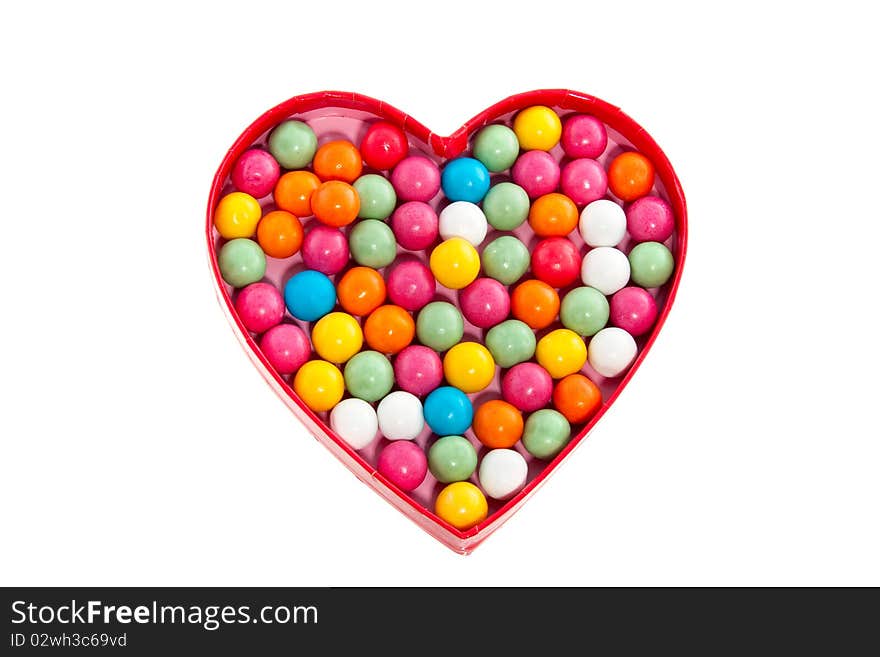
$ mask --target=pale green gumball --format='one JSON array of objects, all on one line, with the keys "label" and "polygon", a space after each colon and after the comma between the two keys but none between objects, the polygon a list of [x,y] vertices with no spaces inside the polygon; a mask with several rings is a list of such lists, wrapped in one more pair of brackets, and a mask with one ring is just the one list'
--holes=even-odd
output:
[{"label": "pale green gumball", "polygon": [[485,343],[496,363],[503,368],[508,368],[531,359],[535,352],[536,346],[536,337],[534,331],[526,324],[520,320],[513,319],[502,322],[492,328],[486,333]]},{"label": "pale green gumball", "polygon": [[343,374],[346,388],[352,396],[368,402],[375,402],[386,396],[394,385],[394,377],[392,365],[386,356],[376,351],[364,351],[355,355],[346,363]]},{"label": "pale green gumball", "polygon": [[441,483],[448,483],[467,480],[476,469],[478,458],[477,453],[472,443],[463,436],[451,435],[440,438],[432,445],[428,452],[428,464],[432,475]]},{"label": "pale green gumball", "polygon": [[672,254],[666,246],[658,242],[644,242],[635,246],[630,252],[629,257],[631,272],[631,279],[635,284],[645,288],[656,288],[666,283],[671,276],[674,266],[674,260]]},{"label": "pale green gumball", "polygon": [[397,252],[397,244],[391,229],[386,223],[373,219],[358,221],[349,236],[349,244],[352,257],[358,264],[376,269],[384,267],[394,262]]},{"label": "pale green gumball", "polygon": [[561,302],[560,317],[562,325],[584,337],[592,336],[604,327],[608,322],[610,311],[609,302],[603,293],[591,287],[578,287],[567,293]]},{"label": "pale green gumball", "polygon": [[312,160],[317,149],[317,138],[313,130],[305,122],[294,120],[288,120],[276,127],[270,135],[268,142],[269,151],[282,167],[289,169],[300,169],[306,167]]},{"label": "pale green gumball", "polygon": [[524,223],[528,216],[530,208],[530,202],[527,194],[523,188],[511,182],[502,182],[491,187],[482,202],[482,209],[490,225],[499,230],[510,231],[514,230]]},{"label": "pale green gumball", "polygon": [[416,323],[416,331],[418,339],[422,344],[439,352],[445,351],[461,341],[463,336],[464,326],[463,318],[459,310],[454,306],[447,302],[438,301],[429,303],[420,310]]},{"label": "pale green gumball", "polygon": [[473,152],[475,158],[484,164],[489,171],[495,173],[503,171],[511,167],[514,163],[519,153],[519,143],[515,132],[509,127],[502,125],[490,125],[480,130],[475,140]]},{"label": "pale green gumball", "polygon": [[481,256],[481,264],[486,275],[506,285],[511,285],[520,279],[528,270],[530,263],[530,255],[526,246],[517,238],[511,235],[505,235],[494,240],[485,247]]},{"label": "pale green gumball", "polygon": [[570,440],[571,428],[567,419],[558,411],[551,409],[541,409],[531,414],[525,422],[522,440],[523,445],[528,452],[535,457],[544,460],[550,459],[561,451]]},{"label": "pale green gumball", "polygon": [[235,288],[240,288],[261,280],[265,274],[266,266],[266,260],[264,252],[255,241],[245,238],[238,238],[229,241],[221,247],[218,257],[218,264],[222,277],[227,283]]},{"label": "pale green gumball", "polygon": [[360,206],[358,217],[365,219],[383,220],[388,218],[396,207],[397,199],[393,186],[385,177],[377,174],[367,174],[358,178],[353,185],[359,196]]}]

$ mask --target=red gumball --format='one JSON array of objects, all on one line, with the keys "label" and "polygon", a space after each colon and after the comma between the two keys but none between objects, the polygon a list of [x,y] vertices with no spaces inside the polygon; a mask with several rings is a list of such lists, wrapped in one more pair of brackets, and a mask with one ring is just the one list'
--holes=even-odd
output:
[{"label": "red gumball", "polygon": [[578,279],[580,273],[581,259],[577,248],[569,239],[562,237],[550,237],[539,242],[533,251],[531,259],[531,268],[534,275],[540,280],[555,288],[563,288],[569,286]]},{"label": "red gumball", "polygon": [[360,144],[360,151],[363,159],[369,167],[379,170],[389,170],[401,161],[408,153],[408,143],[404,132],[396,126],[387,122],[381,121],[371,125]]}]

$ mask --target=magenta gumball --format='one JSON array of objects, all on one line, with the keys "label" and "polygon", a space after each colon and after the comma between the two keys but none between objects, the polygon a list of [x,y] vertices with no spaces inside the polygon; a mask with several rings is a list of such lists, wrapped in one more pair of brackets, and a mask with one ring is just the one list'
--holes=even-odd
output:
[{"label": "magenta gumball", "polygon": [[284,315],[285,305],[280,291],[274,286],[268,283],[257,282],[246,286],[238,292],[235,302],[235,308],[242,322],[250,332],[261,333],[280,323]]},{"label": "magenta gumball", "polygon": [[675,224],[673,211],[667,202],[656,196],[647,196],[634,201],[626,211],[627,229],[632,239],[638,242],[650,241],[663,242],[671,236]]},{"label": "magenta gumball", "polygon": [[592,159],[583,158],[571,161],[561,171],[561,191],[578,205],[586,205],[592,202],[603,198],[606,194],[608,182],[605,170],[600,163]]},{"label": "magenta gumball", "polygon": [[273,156],[269,152],[259,149],[251,149],[244,152],[235,163],[231,175],[233,185],[240,191],[248,194],[256,198],[261,198],[272,192],[280,176],[280,166]]},{"label": "magenta gumball", "polygon": [[439,232],[439,223],[437,214],[431,206],[426,203],[418,201],[411,201],[400,205],[394,212],[391,219],[391,227],[400,246],[409,250],[422,250],[427,248],[437,239]]},{"label": "magenta gumball", "polygon": [[330,276],[334,275],[343,269],[349,260],[349,247],[345,236],[339,229],[319,224],[314,224],[310,231],[304,237],[301,249],[303,262],[308,269],[312,269]]},{"label": "magenta gumball", "polygon": [[472,324],[480,328],[489,328],[505,320],[510,312],[510,297],[506,287],[497,280],[490,278],[479,278],[459,292],[459,298],[461,310],[465,318]]},{"label": "magenta gumball", "polygon": [[379,456],[377,466],[378,472],[395,485],[401,489],[408,492],[415,490],[424,480],[428,469],[426,454],[416,443],[408,440],[398,440],[389,443],[382,451]]},{"label": "magenta gumball", "polygon": [[311,352],[311,346],[308,338],[303,330],[292,324],[280,324],[268,330],[262,337],[260,341],[260,347],[265,357],[280,375],[286,375],[294,373],[309,359]]},{"label": "magenta gumball", "polygon": [[639,287],[625,287],[613,295],[610,302],[610,318],[611,324],[626,331],[634,336],[641,336],[648,332],[654,324],[658,313],[656,302],[648,291]]},{"label": "magenta gumball", "polygon": [[391,182],[399,199],[403,201],[419,201],[426,202],[432,200],[440,189],[441,181],[441,175],[440,170],[436,163],[423,156],[411,156],[402,160],[393,170],[391,176]]},{"label": "magenta gumball", "polygon": [[396,357],[394,363],[394,375],[398,386],[403,390],[418,396],[426,395],[435,389],[442,383],[443,375],[443,369],[442,362],[439,356],[434,350],[422,345],[410,345],[402,350]]},{"label": "magenta gumball", "polygon": [[607,145],[607,132],[604,124],[595,117],[581,114],[573,116],[566,120],[563,127],[561,142],[566,155],[572,158],[598,158],[604,151]]},{"label": "magenta gumball", "polygon": [[436,289],[436,281],[430,269],[423,263],[413,258],[408,258],[399,262],[392,267],[387,275],[386,285],[388,298],[395,304],[407,310],[415,311],[420,309],[432,300]]},{"label": "magenta gumball", "polygon": [[509,369],[502,379],[502,395],[506,401],[523,411],[529,412],[537,410],[547,405],[551,399],[553,388],[552,376],[542,367],[536,363],[530,362],[525,362],[516,365]]},{"label": "magenta gumball", "polygon": [[560,169],[556,160],[547,151],[533,150],[520,155],[514,164],[512,170],[513,181],[524,189],[531,199],[553,192],[557,189],[560,179]]}]

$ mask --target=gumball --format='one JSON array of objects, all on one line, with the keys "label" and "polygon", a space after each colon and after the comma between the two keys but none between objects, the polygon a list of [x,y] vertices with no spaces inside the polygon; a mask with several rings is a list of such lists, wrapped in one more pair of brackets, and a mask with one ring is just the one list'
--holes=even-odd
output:
[{"label": "gumball", "polygon": [[548,372],[538,364],[530,362],[525,362],[516,365],[509,369],[502,379],[502,394],[505,400],[517,408],[527,412],[534,411],[547,405],[551,398],[553,386],[552,378]]},{"label": "gumball", "polygon": [[627,229],[626,216],[622,208],[615,202],[605,199],[590,202],[583,210],[580,217],[579,230],[586,244],[592,247],[614,247],[624,239]]},{"label": "gumball", "polygon": [[527,280],[517,286],[511,296],[511,307],[513,316],[522,321],[533,329],[542,329],[550,325],[557,317],[560,307],[560,300],[557,292],[545,282],[538,280]]},{"label": "gumball", "polygon": [[522,153],[512,168],[513,181],[525,190],[528,196],[533,199],[556,190],[559,184],[561,173],[557,161],[548,153],[538,150]]},{"label": "gumball", "polygon": [[625,201],[632,201],[650,193],[654,183],[654,168],[651,162],[642,154],[635,152],[624,152],[616,157],[611,163],[608,169],[608,180],[610,189],[615,196]]},{"label": "gumball", "polygon": [[490,172],[497,173],[505,170],[511,167],[519,153],[519,145],[516,133],[507,126],[499,124],[493,124],[485,127],[480,130],[475,139],[473,149],[474,157],[482,163]]},{"label": "gumball", "polygon": [[461,435],[447,435],[435,441],[428,451],[428,467],[435,479],[442,483],[448,483],[467,480],[475,471],[478,460],[477,453],[471,442]]},{"label": "gumball", "polygon": [[296,318],[303,321],[312,322],[329,313],[333,308],[336,302],[336,292],[333,284],[327,276],[320,272],[307,269],[296,274],[287,281],[284,292],[285,303],[289,312]]},{"label": "gumball", "polygon": [[415,259],[405,259],[397,262],[387,273],[387,286],[388,296],[393,303],[406,309],[412,311],[418,310],[430,302],[434,295],[436,288],[436,282],[429,268],[420,261]]},{"label": "gumball", "polygon": [[615,327],[608,327],[600,331],[591,338],[589,345],[589,362],[591,367],[602,376],[611,378],[621,375],[631,364],[637,354],[637,346],[633,337],[623,329]]},{"label": "gumball", "polygon": [[260,280],[265,275],[266,263],[265,255],[257,243],[249,239],[239,238],[230,240],[221,247],[217,260],[221,275],[225,282],[235,288],[240,288]]},{"label": "gumball", "polygon": [[331,312],[318,320],[312,330],[311,339],[316,351],[321,358],[333,363],[344,363],[361,350],[363,342],[363,335],[362,330],[356,319],[347,313],[337,312]]},{"label": "gumball", "polygon": [[[464,201],[472,203],[479,203],[487,193],[490,183],[489,173],[485,165],[477,159],[466,157],[458,157],[447,162],[443,170],[441,178],[441,186],[446,197],[452,201]],[[441,218],[441,235],[442,233],[442,216]]]},{"label": "gumball", "polygon": [[356,189],[348,183],[336,180],[331,180],[321,184],[321,186],[312,193],[310,201],[312,211],[318,221],[328,226],[335,227],[345,226],[353,222],[358,216],[360,209],[360,201]]},{"label": "gumball", "polygon": [[280,375],[289,375],[296,371],[309,359],[311,351],[311,345],[304,331],[294,324],[280,324],[269,329],[262,337],[260,341],[260,347],[265,357]]},{"label": "gumball", "polygon": [[625,254],[613,247],[598,247],[590,250],[583,259],[581,270],[581,278],[585,285],[595,288],[605,295],[610,296],[625,286],[630,279],[630,264]]},{"label": "gumball", "polygon": [[598,158],[605,150],[607,143],[607,133],[604,123],[592,116],[579,114],[567,118],[563,126],[561,141],[565,154],[571,158]]},{"label": "gumball", "polygon": [[633,247],[628,256],[631,272],[632,282],[646,288],[656,288],[666,283],[672,274],[674,266],[674,260],[672,254],[666,246],[658,242],[643,242]]},{"label": "gumball", "polygon": [[505,285],[511,285],[520,279],[528,269],[530,262],[530,254],[526,246],[518,239],[511,235],[505,235],[495,239],[486,246],[481,256],[482,267],[487,276],[496,280]]},{"label": "gumball", "polygon": [[432,200],[440,189],[441,183],[441,176],[439,168],[434,162],[423,156],[409,156],[402,160],[394,168],[391,175],[391,181],[399,199],[403,201],[418,201],[427,202]]},{"label": "gumball", "polygon": [[576,246],[565,237],[551,237],[542,240],[536,245],[532,253],[531,266],[533,274],[538,278],[554,288],[563,288],[577,280],[581,263],[581,258]]},{"label": "gumball", "polygon": [[473,408],[470,400],[465,393],[458,389],[450,386],[443,386],[437,388],[426,397],[424,405],[424,414],[425,420],[431,430],[436,434],[442,436],[457,434],[463,434],[471,425],[473,418]]},{"label": "gumball", "polygon": [[579,371],[587,361],[587,348],[583,338],[573,331],[564,328],[552,331],[538,341],[536,349],[536,358],[538,362],[555,380]]},{"label": "gumball", "polygon": [[533,231],[540,237],[565,236],[572,232],[578,223],[578,211],[574,202],[565,195],[557,193],[549,193],[538,198],[532,203],[529,213],[529,223]]},{"label": "gumball", "polygon": [[468,394],[478,392],[484,389],[491,383],[495,373],[495,363],[490,352],[481,344],[474,342],[463,342],[454,346],[446,352],[443,360],[444,374],[446,379],[451,385]]},{"label": "gumball", "polygon": [[444,240],[458,237],[466,240],[474,246],[479,246],[485,238],[488,230],[488,224],[485,216],[479,206],[473,203],[464,201],[456,201],[442,210],[439,216],[439,233]]},{"label": "gumball", "polygon": [[592,381],[582,374],[575,373],[562,378],[556,385],[553,392],[553,403],[557,410],[571,423],[577,424],[585,422],[594,416],[601,406],[602,400],[601,391]]},{"label": "gumball", "polygon": [[396,194],[392,185],[385,177],[375,174],[361,175],[352,185],[358,194],[360,202],[360,208],[357,216],[361,218],[383,220],[389,217],[394,210],[397,202]]},{"label": "gumball", "polygon": [[362,220],[357,223],[349,234],[349,245],[353,259],[359,264],[377,269],[383,268],[393,262],[397,254],[397,245],[392,231],[386,223],[378,220]]},{"label": "gumball", "polygon": [[522,441],[524,448],[533,456],[543,460],[547,460],[553,457],[561,451],[569,441],[571,436],[571,428],[567,419],[558,411],[551,409],[541,409],[530,415],[525,423]]},{"label": "gumball", "polygon": [[394,384],[394,376],[393,369],[387,357],[379,352],[367,350],[356,354],[346,363],[343,374],[346,388],[351,395],[366,402],[375,402],[386,396],[391,390]]},{"label": "gumball", "polygon": [[519,112],[514,119],[513,129],[518,139],[520,147],[524,150],[532,150],[549,151],[559,142],[562,131],[562,125],[558,115],[551,108],[544,106],[533,106]]},{"label": "gumball", "polygon": [[508,448],[513,446],[518,442],[522,435],[524,423],[521,411],[511,404],[502,400],[497,399],[484,402],[477,408],[473,421],[474,433],[481,443],[490,448]]},{"label": "gumball", "polygon": [[578,287],[567,293],[562,301],[560,312],[560,319],[564,327],[573,331],[581,336],[591,336],[606,326],[609,316],[609,303],[604,294],[592,287]]},{"label": "gumball", "polygon": [[389,440],[411,440],[417,437],[424,427],[422,405],[418,398],[410,393],[403,391],[395,391],[383,398],[379,404],[377,410],[380,433]]},{"label": "gumball", "polygon": [[313,130],[305,122],[294,120],[288,120],[277,126],[270,135],[268,142],[269,151],[281,166],[287,169],[300,169],[305,167],[313,160],[317,147],[317,139]]},{"label": "gumball", "polygon": [[614,294],[610,303],[610,316],[612,325],[623,329],[633,336],[640,336],[648,332],[656,320],[658,311],[655,300],[647,290],[639,287],[626,287]]},{"label": "gumball", "polygon": [[491,278],[479,278],[459,292],[460,307],[466,319],[472,324],[480,328],[489,328],[501,322],[508,316],[510,309],[510,298],[504,285]]},{"label": "gumball", "polygon": [[561,170],[560,182],[563,193],[578,205],[584,205],[603,198],[607,191],[607,175],[601,164],[593,159],[582,158],[571,161]]},{"label": "gumball", "polygon": [[398,127],[388,122],[378,121],[369,127],[360,145],[360,151],[364,161],[370,167],[377,170],[388,170],[393,168],[407,155],[409,148],[405,133]]},{"label": "gumball", "polygon": [[285,313],[285,306],[280,292],[271,284],[258,282],[249,285],[240,290],[235,301],[235,308],[240,318],[249,332],[261,333],[280,323]]},{"label": "gumball", "polygon": [[311,360],[301,366],[294,377],[293,388],[302,401],[314,412],[321,412],[330,410],[341,400],[344,393],[343,376],[337,367],[323,360]]},{"label": "gumball", "polygon": [[377,469],[379,473],[403,491],[410,492],[416,489],[425,479],[428,468],[427,459],[422,449],[413,442],[403,440],[390,443],[380,452],[377,464]]},{"label": "gumball", "polygon": [[364,316],[369,314],[383,303],[386,297],[386,286],[381,274],[372,268],[364,267],[354,267],[345,273],[337,283],[337,294],[340,304],[345,311],[357,316]]},{"label": "gumball", "polygon": [[487,495],[493,499],[504,500],[508,499],[521,490],[525,485],[528,474],[528,466],[523,456],[515,450],[507,449],[495,449],[488,452],[481,461],[478,476],[480,485]]},{"label": "gumball", "polygon": [[378,433],[378,419],[374,408],[362,399],[350,398],[341,401],[333,408],[330,414],[330,427],[337,434],[351,447],[356,450],[364,449],[374,441]]},{"label": "gumball", "polygon": [[280,175],[280,166],[273,156],[265,150],[254,148],[244,152],[235,163],[231,175],[233,185],[240,191],[248,194],[256,198],[261,198],[272,192]]},{"label": "gumball", "polygon": [[288,211],[299,218],[312,216],[311,201],[312,194],[322,185],[320,179],[312,172],[303,170],[287,172],[279,179],[274,189],[273,198],[277,207],[282,210]]},{"label": "gumball", "polygon": [[468,481],[460,481],[449,484],[439,493],[435,503],[435,514],[449,524],[462,531],[472,528],[487,518],[488,510],[488,505],[485,497],[478,487]]},{"label": "gumball", "polygon": [[442,242],[432,251],[429,262],[431,271],[438,282],[445,287],[451,289],[462,289],[474,281],[479,273],[480,265],[479,255],[473,245],[464,239],[457,236]]},{"label": "gumball", "polygon": [[485,340],[486,345],[497,364],[503,368],[507,368],[530,359],[534,354],[536,346],[536,338],[533,330],[523,322],[512,318],[493,327],[486,333]]},{"label": "gumball", "polygon": [[632,203],[626,211],[626,217],[627,229],[632,239],[637,242],[652,241],[663,243],[671,236],[674,228],[674,214],[668,203],[659,197],[653,196],[645,196]]},{"label": "gumball", "polygon": [[246,238],[251,237],[254,233],[262,215],[262,210],[258,201],[252,196],[243,192],[231,192],[221,199],[214,212],[214,225],[220,235],[225,239]]},{"label": "gumball", "polygon": [[420,311],[417,319],[416,328],[418,339],[424,345],[438,352],[444,352],[459,342],[463,336],[464,326],[462,315],[455,306],[446,302],[438,301],[429,303]]},{"label": "gumball", "polygon": [[438,388],[443,378],[442,361],[436,352],[429,347],[418,345],[410,345],[402,350],[395,359],[394,366],[394,376],[399,388],[418,396],[423,396]]},{"label": "gumball", "polygon": [[266,255],[276,258],[287,258],[297,253],[301,246],[303,239],[303,231],[302,226],[298,218],[289,212],[281,210],[277,210],[268,213],[261,219],[257,227],[257,240]]},{"label": "gumball", "polygon": [[437,238],[439,234],[439,222],[437,214],[431,206],[423,202],[412,201],[400,205],[394,212],[391,219],[391,227],[397,242],[402,248],[410,250],[422,250],[428,248]]},{"label": "gumball", "polygon": [[304,238],[302,246],[302,256],[304,264],[309,268],[331,276],[336,274],[344,268],[349,260],[349,249],[344,235],[339,229],[319,224],[313,223],[311,228]]},{"label": "gumball", "polygon": [[482,204],[482,209],[489,224],[499,230],[513,231],[525,221],[528,216],[530,205],[529,197],[525,190],[517,184],[509,182],[501,182],[491,187],[484,198]]},{"label": "gumball", "polygon": [[334,140],[326,143],[320,147],[314,155],[313,166],[314,171],[322,181],[341,181],[352,184],[362,173],[362,160],[360,152],[351,142],[343,140]]},{"label": "gumball", "polygon": [[415,332],[415,324],[410,314],[404,309],[395,305],[382,305],[371,313],[364,324],[364,332],[366,341],[371,348],[382,353],[389,354],[397,353],[411,343]]}]

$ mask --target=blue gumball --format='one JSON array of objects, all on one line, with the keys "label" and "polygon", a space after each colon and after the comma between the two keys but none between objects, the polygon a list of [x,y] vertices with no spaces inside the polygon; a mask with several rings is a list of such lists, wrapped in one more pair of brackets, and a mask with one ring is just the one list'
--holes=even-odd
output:
[{"label": "blue gumball", "polygon": [[490,185],[490,173],[484,164],[476,159],[468,157],[461,157],[452,160],[447,163],[442,173],[441,183],[444,195],[452,201],[467,201],[473,203],[479,203],[487,193]]},{"label": "blue gumball", "polygon": [[336,303],[336,291],[332,282],[325,274],[312,270],[305,270],[298,273],[288,280],[284,289],[284,297],[287,310],[297,319],[310,322],[317,320],[331,311]]},{"label": "blue gumball", "polygon": [[450,386],[444,386],[436,389],[429,394],[425,400],[423,410],[425,421],[434,433],[441,436],[456,435],[461,435],[470,427],[473,419],[473,406],[467,395],[460,390]]}]

